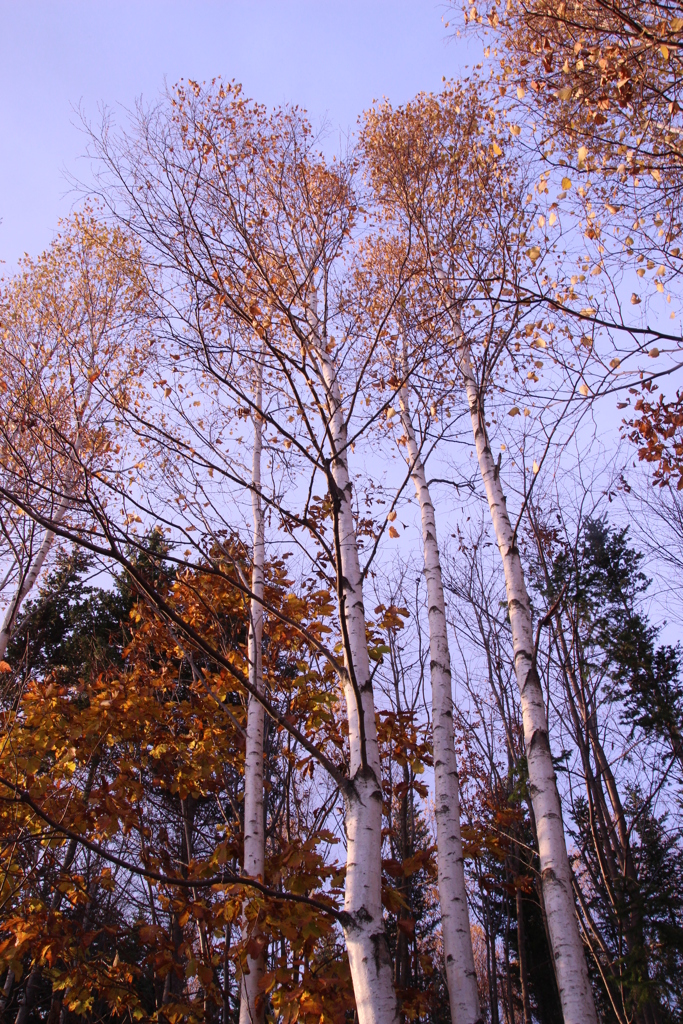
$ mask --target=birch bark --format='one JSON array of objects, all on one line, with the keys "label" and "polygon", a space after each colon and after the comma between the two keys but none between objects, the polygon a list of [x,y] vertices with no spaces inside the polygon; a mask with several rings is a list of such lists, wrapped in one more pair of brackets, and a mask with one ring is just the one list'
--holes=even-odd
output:
[{"label": "birch bark", "polygon": [[[14,625],[16,621],[23,602],[34,586],[41,571],[44,563],[54,543],[55,535],[53,531],[47,530],[35,557],[29,567],[28,571],[22,580],[6,612],[0,631],[0,659],[4,658]],[[56,526],[63,520],[67,506],[63,504],[54,519]]]},{"label": "birch bark", "polygon": [[447,630],[443,584],[433,505],[411,418],[408,389],[404,386],[399,397],[400,416],[406,437],[411,474],[420,506],[428,603],[435,787],[438,878],[446,974],[453,1024],[479,1024],[481,1017],[467,903],[460,821],[459,786],[454,740],[451,666]]},{"label": "birch bark", "polygon": [[[535,664],[531,609],[518,548],[506,506],[506,499],[490,447],[482,404],[472,365],[471,352],[454,309],[450,307],[461,371],[464,379],[479,467],[485,488],[496,539],[503,563],[508,607],[513,641],[515,671],[521,700],[530,794],[536,821],[543,897],[546,910],[551,947],[565,1024],[597,1024],[597,1017],[575,907],[561,813],[561,808],[549,743],[548,726],[543,695]],[[443,272],[438,272],[439,279],[443,281]]]},{"label": "birch bark", "polygon": [[[262,657],[264,571],[264,518],[261,496],[262,412],[262,360],[257,363],[257,376],[253,415],[254,435],[252,470],[253,557],[251,587],[253,595],[250,605],[250,624],[248,642],[249,675],[251,684],[261,695],[264,691]],[[263,880],[265,869],[265,835],[263,783],[264,729],[264,708],[254,696],[250,695],[248,701],[245,764],[244,823],[244,851],[243,864],[244,874]],[[263,1024],[265,1003],[259,984],[263,976],[265,965],[264,956],[262,951],[257,957],[247,956],[241,986],[239,1024]],[[246,917],[243,922],[243,935],[247,932]]]},{"label": "birch bark", "polygon": [[347,433],[336,366],[327,349],[327,340],[319,325],[315,295],[309,311],[314,353],[320,361],[320,370],[326,393],[328,434],[332,451],[329,463],[331,497],[334,510],[339,609],[344,643],[346,673],[343,682],[349,724],[350,778],[344,794],[347,863],[343,925],[357,1009],[358,1024],[393,1024],[399,1020],[392,975],[392,967],[385,930],[381,897],[382,798],[380,762],[376,730],[374,701],[367,643],[362,581],[352,505],[352,483],[349,475]]}]

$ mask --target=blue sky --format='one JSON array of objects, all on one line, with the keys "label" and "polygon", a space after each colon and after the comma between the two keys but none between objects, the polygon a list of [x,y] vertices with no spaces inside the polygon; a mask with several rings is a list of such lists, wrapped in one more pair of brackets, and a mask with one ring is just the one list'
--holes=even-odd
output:
[{"label": "blue sky", "polygon": [[80,158],[86,146],[73,109],[81,104],[88,117],[97,120],[99,105],[130,107],[140,95],[151,101],[168,84],[182,77],[203,80],[219,75],[241,81],[247,94],[269,105],[292,101],[306,108],[317,125],[326,118],[334,132],[352,132],[358,113],[382,95],[401,103],[421,89],[438,89],[443,75],[452,76],[469,61],[464,41],[454,41],[443,23],[453,14],[438,0],[191,0],[0,0],[0,261],[0,273],[10,272],[21,253],[38,254],[51,240],[59,217],[68,213],[74,201],[64,171],[87,179],[88,167]]}]

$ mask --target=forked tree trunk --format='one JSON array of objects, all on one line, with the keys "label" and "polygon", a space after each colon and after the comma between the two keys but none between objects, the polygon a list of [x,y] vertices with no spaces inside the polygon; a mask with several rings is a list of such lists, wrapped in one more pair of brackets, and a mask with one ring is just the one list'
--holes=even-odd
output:
[{"label": "forked tree trunk", "polygon": [[[245,761],[244,824],[244,851],[243,864],[244,874],[263,880],[265,869],[264,776],[264,708],[254,696],[250,695],[248,702]],[[257,364],[257,378],[255,396],[253,461],[252,468],[253,555],[251,587],[253,596],[251,600],[248,651],[250,684],[260,693],[264,693],[262,663],[264,568],[264,519],[261,495],[262,420],[259,414],[262,409],[262,361]],[[240,1024],[260,1024],[264,1019],[265,1001],[259,985],[264,973],[265,960],[263,952],[254,957],[247,955],[246,970],[242,977],[240,1000]],[[247,918],[243,922],[243,933],[247,933]]]},{"label": "forked tree trunk", "polygon": [[457,315],[451,306],[450,313],[455,331],[460,367],[464,379],[479,467],[484,484],[497,543],[502,558],[513,644],[515,672],[520,693],[530,792],[537,829],[542,889],[561,1004],[565,1024],[597,1024],[597,1017],[575,907],[561,812],[561,806],[550,749],[547,718],[542,690],[535,663],[531,607],[518,548],[506,506],[506,501],[496,464],[490,448],[482,402],[472,366],[470,347],[463,334]]},{"label": "forked tree trunk", "polygon": [[[19,586],[6,612],[0,631],[0,659],[4,658],[19,612],[24,601],[33,588],[43,567],[45,561],[54,543],[55,535],[53,531],[47,530],[35,557],[29,567],[28,571],[21,581]],[[63,505],[55,517],[55,525],[59,524],[64,517],[67,507]]]},{"label": "forked tree trunk", "polygon": [[427,587],[431,678],[438,878],[446,975],[453,1024],[478,1024],[482,1021],[474,962],[467,901],[460,822],[459,788],[453,720],[451,667],[442,576],[433,505],[411,418],[408,391],[404,386],[399,399],[401,420],[407,439],[409,462],[421,513],[425,571]]},{"label": "forked tree trunk", "polygon": [[327,337],[320,337],[315,298],[310,311],[314,354],[319,360],[327,401],[328,434],[332,450],[329,487],[333,506],[340,620],[343,633],[346,670],[343,683],[349,726],[350,778],[344,794],[347,862],[343,924],[359,1024],[393,1024],[399,1020],[392,975],[392,967],[384,924],[381,894],[382,798],[380,763],[370,665],[367,644],[362,582],[352,503],[352,483],[349,475],[347,433],[336,366],[327,350]]}]

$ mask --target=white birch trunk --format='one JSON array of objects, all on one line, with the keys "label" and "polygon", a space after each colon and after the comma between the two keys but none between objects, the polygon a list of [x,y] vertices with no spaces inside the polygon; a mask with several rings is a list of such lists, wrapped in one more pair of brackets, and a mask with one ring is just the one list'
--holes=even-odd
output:
[{"label": "white birch trunk", "polygon": [[[264,708],[254,696],[250,695],[248,700],[245,763],[244,824],[244,847],[243,866],[244,874],[263,881],[265,870],[264,773]],[[264,568],[264,518],[261,497],[261,462],[263,421],[259,414],[262,409],[262,362],[258,362],[255,398],[253,462],[252,468],[253,555],[251,587],[253,595],[250,605],[250,625],[248,642],[249,675],[251,684],[260,694],[264,693],[262,663]],[[264,1021],[265,1000],[258,986],[264,974],[265,960],[262,952],[258,957],[246,956],[247,971],[242,976],[239,1024],[260,1024]],[[247,932],[246,918],[243,923],[243,931]]]},{"label": "white birch trunk", "polygon": [[[328,401],[329,434],[333,451],[330,467],[334,490],[331,496],[336,507],[340,617],[348,642],[344,644],[346,676],[343,681],[349,726],[350,760],[350,784],[345,794],[347,861],[343,926],[348,954],[359,1024],[395,1024],[398,1020],[398,1009],[393,983],[392,966],[386,937],[381,896],[382,798],[380,763],[367,641],[362,582],[352,503],[352,483],[349,475],[347,437],[336,367],[326,348],[326,338],[319,335],[315,299],[311,311],[315,355],[319,358]],[[360,696],[359,710],[356,690]]]},{"label": "white birch trunk", "polygon": [[[26,574],[20,584],[6,612],[4,620],[0,629],[0,659],[4,658],[11,635],[22,605],[24,601],[33,588],[43,567],[45,561],[54,543],[55,535],[53,531],[47,530],[37,553]],[[55,525],[59,525],[63,519],[66,512],[67,506],[63,503],[54,518]]]},{"label": "white birch trunk", "polygon": [[446,975],[453,1024],[482,1024],[467,902],[460,822],[459,788],[453,721],[451,667],[442,576],[435,521],[435,514],[411,419],[408,390],[404,386],[399,397],[401,421],[406,435],[411,474],[420,506],[428,603],[432,707],[438,878]]},{"label": "white birch trunk", "polygon": [[470,348],[461,329],[457,315],[450,309],[470,413],[479,467],[484,484],[496,538],[503,564],[513,643],[515,671],[520,693],[530,792],[536,822],[542,887],[555,970],[565,1024],[597,1024],[597,1017],[575,907],[561,812],[561,806],[550,749],[547,718],[542,690],[535,665],[531,607],[526,587],[521,560],[506,506],[506,499],[490,447],[477,383],[473,372]]}]

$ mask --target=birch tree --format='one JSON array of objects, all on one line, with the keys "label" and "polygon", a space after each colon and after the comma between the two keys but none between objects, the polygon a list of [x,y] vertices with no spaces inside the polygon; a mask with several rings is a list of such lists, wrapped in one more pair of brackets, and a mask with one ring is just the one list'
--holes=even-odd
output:
[{"label": "birch tree", "polygon": [[[264,708],[257,698],[264,695],[262,646],[263,640],[264,561],[265,557],[264,517],[261,493],[261,483],[263,384],[261,362],[257,362],[254,392],[252,476],[252,490],[253,538],[248,656],[250,681],[255,692],[249,695],[246,734],[244,810],[244,849],[243,868],[244,874],[265,881],[265,827],[263,797],[264,791]],[[246,963],[247,972],[243,975],[240,1008],[240,1024],[261,1021],[264,1017],[264,1001],[260,986],[264,970],[263,953],[254,957],[248,955]]]},{"label": "birch tree", "polygon": [[451,1004],[451,1015],[454,1022],[476,1022],[481,1020],[468,912],[460,821],[459,784],[454,742],[452,680],[444,594],[434,508],[412,420],[408,387],[404,385],[400,393],[400,414],[407,441],[407,449],[411,473],[420,507],[428,604],[434,759],[439,884],[445,964]]},{"label": "birch tree", "polygon": [[[220,389],[242,408],[255,412],[254,401],[231,370],[226,331],[253,330],[263,339],[264,377],[278,379],[279,406],[262,417],[280,447],[282,463],[310,473],[307,496],[299,483],[290,495],[279,494],[269,507],[302,553],[297,531],[307,531],[316,546],[316,570],[327,572],[337,599],[342,660],[320,645],[343,687],[349,732],[348,777],[331,772],[344,797],[347,862],[343,924],[360,1021],[394,1020],[396,1008],[381,905],[381,791],[374,703],[363,601],[363,582],[354,514],[354,490],[349,468],[349,450],[361,441],[368,424],[351,427],[361,393],[380,378],[372,358],[382,330],[381,309],[375,316],[370,336],[360,336],[351,278],[342,272],[357,214],[351,161],[328,166],[314,152],[310,129],[296,113],[283,110],[272,115],[220,84],[204,94],[198,86],[178,91],[170,120],[156,112],[141,120],[137,142],[128,139],[117,151],[106,138],[98,144],[108,178],[109,197],[131,230],[138,231],[160,275],[167,274],[178,284],[173,315],[183,317],[189,332],[179,341],[187,359],[197,359],[192,372]],[[249,491],[248,481],[235,472],[235,462],[218,464],[195,423],[192,459]],[[319,522],[314,491],[316,476],[321,478],[328,496]],[[140,176],[151,173],[158,183],[142,197],[137,186]],[[332,325],[345,336],[339,344],[331,334]],[[184,513],[191,505],[183,491]],[[299,492],[304,506],[294,505]],[[254,685],[244,682],[253,697]]]},{"label": "birch tree", "polygon": [[[500,471],[490,448],[484,401],[493,368],[507,348],[511,325],[516,325],[515,274],[522,271],[521,249],[526,240],[528,213],[524,209],[519,186],[492,129],[496,118],[472,93],[455,88],[438,98],[426,96],[395,112],[388,105],[367,117],[364,140],[380,195],[395,211],[407,231],[415,232],[424,247],[427,264],[452,330],[456,358],[471,421],[476,455],[504,571],[518,685],[522,709],[530,791],[535,814],[544,900],[561,1001],[566,1023],[597,1020],[575,908],[560,803],[549,742],[546,709],[536,667],[532,612],[514,527],[508,512]],[[471,331],[463,328],[461,311],[469,297],[478,294],[495,315],[504,304],[513,320],[493,329],[491,320],[482,339],[481,358],[474,356]]]}]

